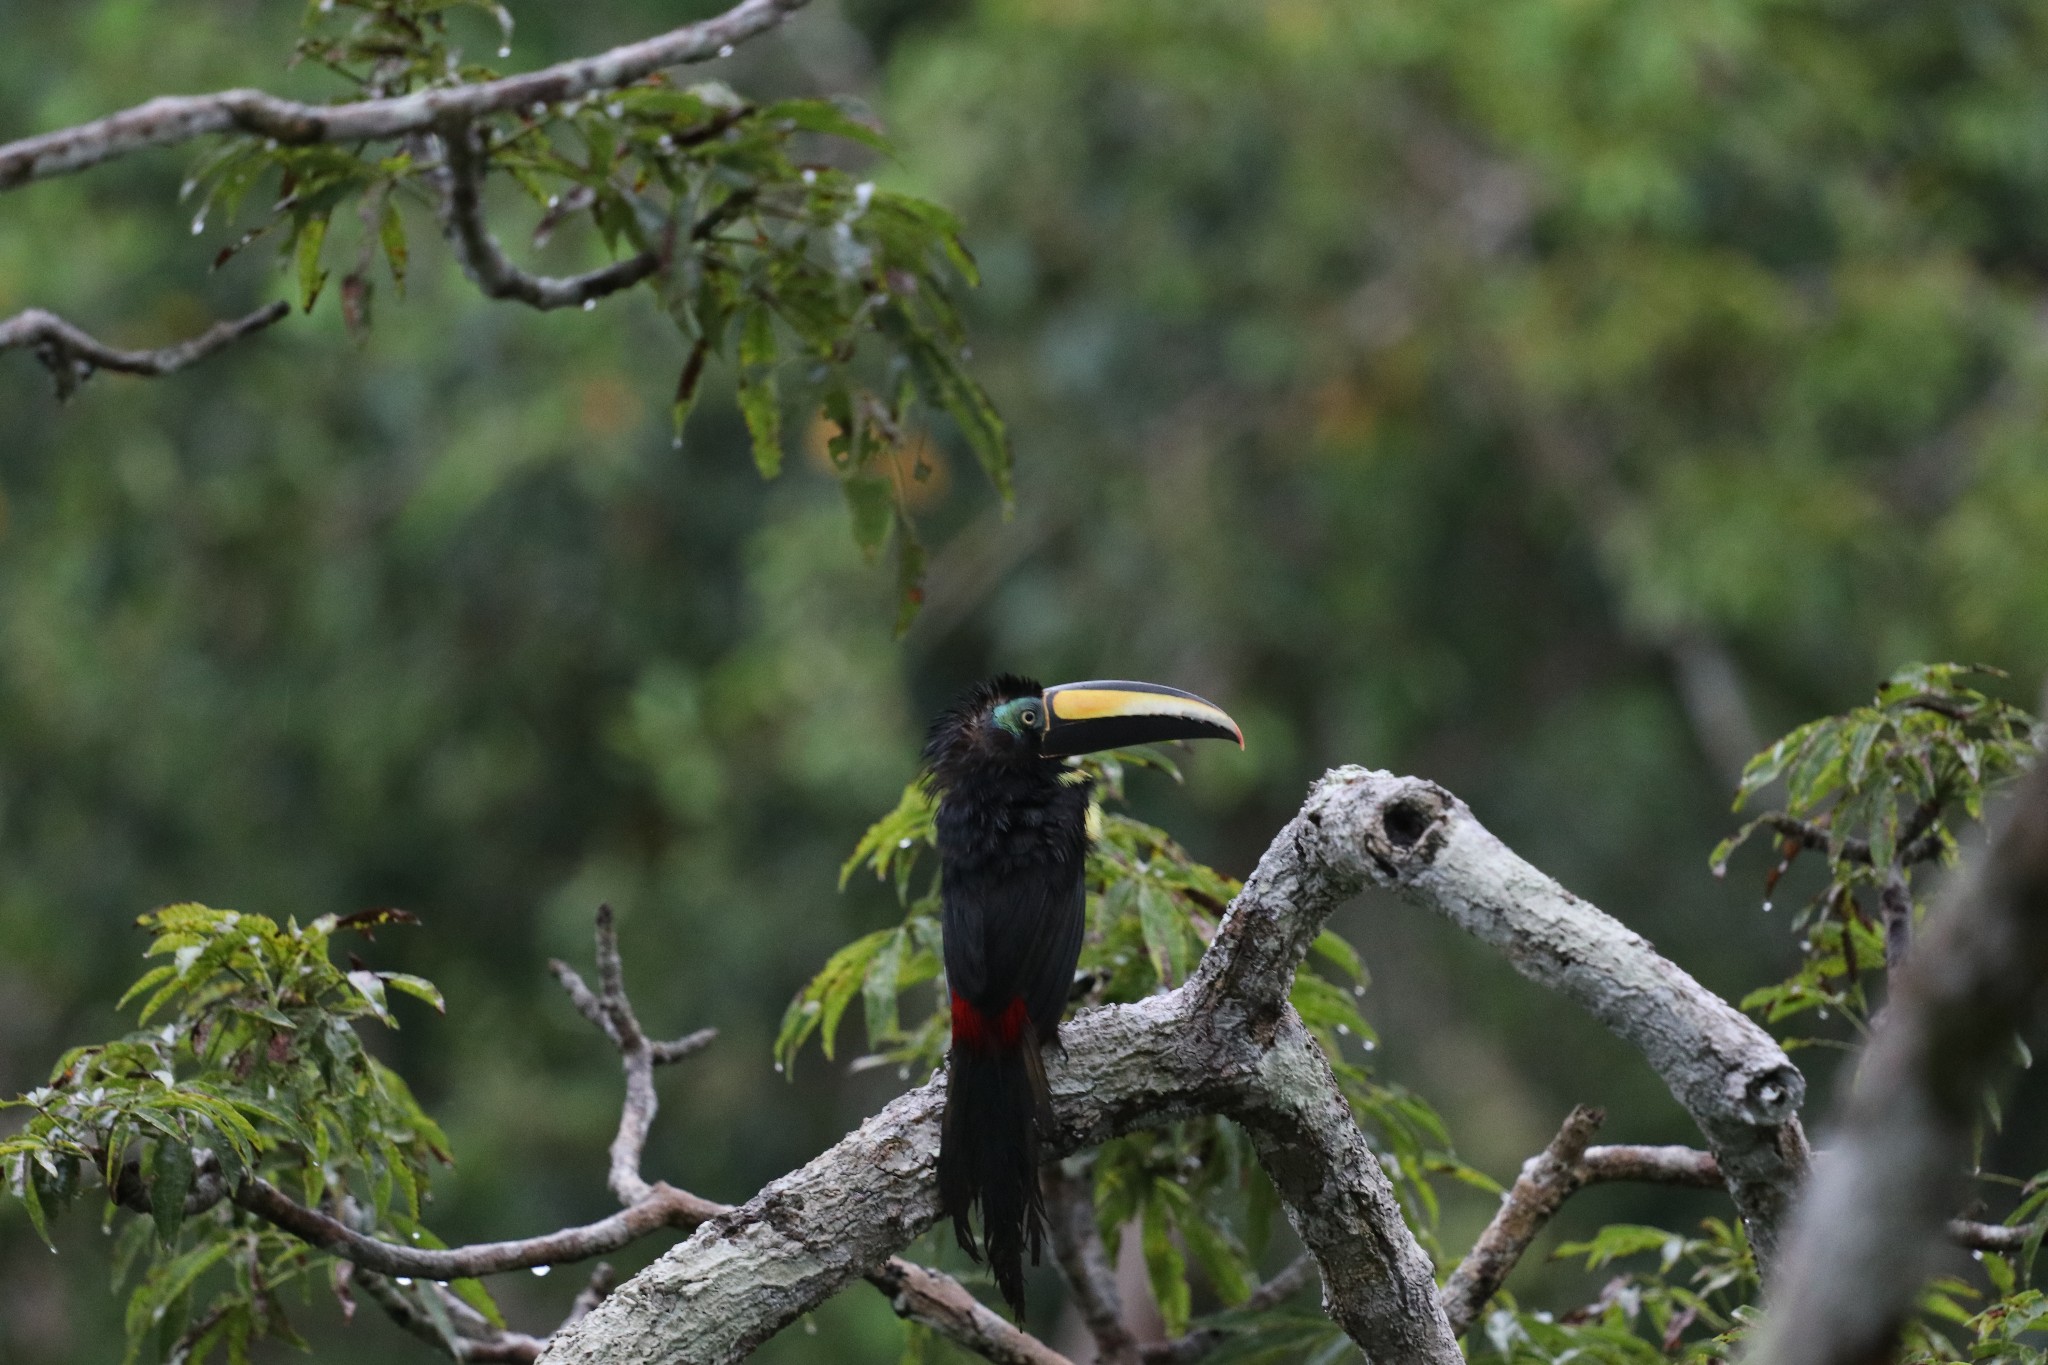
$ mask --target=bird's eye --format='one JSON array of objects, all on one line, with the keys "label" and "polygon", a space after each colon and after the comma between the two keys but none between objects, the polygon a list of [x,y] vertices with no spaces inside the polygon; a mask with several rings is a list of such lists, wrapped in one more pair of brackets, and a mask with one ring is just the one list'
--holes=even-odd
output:
[{"label": "bird's eye", "polygon": [[1025,709],[1020,714],[1019,719],[1022,724],[1028,726],[1034,726],[1037,722],[1037,716],[1035,711],[1030,709]]}]

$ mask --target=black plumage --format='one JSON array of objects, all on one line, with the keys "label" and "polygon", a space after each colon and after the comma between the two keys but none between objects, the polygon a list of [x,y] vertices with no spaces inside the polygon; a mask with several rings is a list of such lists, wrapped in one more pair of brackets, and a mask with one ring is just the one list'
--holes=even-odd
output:
[{"label": "black plumage", "polygon": [[1044,1235],[1044,1211],[1037,1175],[1039,1143],[1053,1121],[1040,1053],[1056,1043],[1084,934],[1088,783],[1056,759],[1040,756],[1038,731],[1005,729],[993,714],[1002,703],[1042,695],[1036,682],[1007,674],[979,685],[935,723],[924,756],[938,796],[937,845],[941,860],[945,967],[954,1023],[939,1166],[941,1202],[963,1248],[980,1259],[968,1214],[978,1213],[989,1263],[1005,1300],[1021,1316],[1024,1253],[1039,1261]]},{"label": "black plumage", "polygon": [[1063,758],[1115,746],[1194,738],[1243,739],[1235,721],[1201,697],[1157,684],[1127,681],[1078,682],[1043,690],[1031,679],[1004,674],[974,688],[934,724],[924,752],[928,779],[938,798],[936,840],[941,862],[944,954],[953,1033],[938,1173],[942,1208],[970,1256],[986,1255],[1001,1293],[1021,1318],[1024,1255],[1040,1260],[1046,1224],[1038,1171],[1041,1143],[1054,1129],[1042,1054],[1056,1046],[1085,931],[1085,874],[1090,786]]}]

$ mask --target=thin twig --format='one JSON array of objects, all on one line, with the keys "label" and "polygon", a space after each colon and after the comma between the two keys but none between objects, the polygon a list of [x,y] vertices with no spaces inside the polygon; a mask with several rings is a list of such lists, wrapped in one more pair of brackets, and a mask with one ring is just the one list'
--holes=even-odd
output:
[{"label": "thin twig", "polygon": [[487,297],[517,300],[541,311],[582,305],[635,284],[657,272],[663,264],[662,254],[649,250],[598,269],[570,277],[537,276],[518,267],[505,254],[487,225],[482,202],[482,185],[490,163],[480,140],[485,134],[467,122],[451,121],[442,128],[440,140],[445,152],[443,170],[437,174],[442,198],[441,213],[444,233],[470,277]]},{"label": "thin twig", "polygon": [[1537,1235],[1580,1184],[1579,1161],[1605,1116],[1602,1110],[1579,1106],[1572,1111],[1545,1150],[1527,1161],[1494,1217],[1438,1293],[1454,1334],[1462,1337]]},{"label": "thin twig", "polygon": [[[1807,850],[1829,853],[1838,860],[1868,865],[1874,861],[1870,840],[1847,836],[1836,843],[1826,826],[1780,814],[1768,818],[1769,827],[1788,838],[1795,839]],[[1944,846],[1940,835],[1932,829],[1940,810],[1940,803],[1929,801],[1916,808],[1900,829],[1893,867],[1906,868],[1939,856]]]},{"label": "thin twig", "polygon": [[651,1185],[647,1198],[602,1220],[530,1238],[433,1250],[384,1242],[356,1230],[326,1214],[301,1205],[264,1180],[251,1177],[233,1193],[234,1204],[321,1249],[351,1261],[363,1269],[394,1276],[438,1280],[466,1278],[575,1261],[615,1251],[659,1229],[673,1227],[688,1230],[724,1211],[727,1207],[664,1184]]},{"label": "thin twig", "polygon": [[947,1275],[892,1257],[868,1279],[887,1296],[900,1316],[927,1326],[997,1365],[1074,1365],[1068,1358],[1012,1324],[981,1303],[959,1283]]},{"label": "thin twig", "polygon": [[1092,1183],[1085,1170],[1073,1174],[1056,1164],[1045,1169],[1042,1182],[1050,1221],[1055,1257],[1073,1293],[1075,1303],[1097,1348],[1097,1365],[1136,1365],[1140,1358],[1138,1344],[1125,1323],[1121,1300],[1096,1220]]},{"label": "thin twig", "polygon": [[0,351],[22,347],[33,348],[38,360],[53,374],[59,399],[68,398],[95,371],[106,370],[149,377],[172,374],[283,318],[290,310],[289,304],[280,300],[237,319],[225,320],[186,340],[147,350],[120,349],[101,342],[67,320],[42,309],[28,309],[0,323]]},{"label": "thin twig", "polygon": [[609,1262],[600,1262],[593,1270],[585,1286],[577,1295],[563,1324],[565,1326],[580,1320],[607,1298],[616,1286],[616,1274]]},{"label": "thin twig", "polygon": [[783,21],[807,0],[743,0],[722,14],[637,42],[527,73],[475,84],[431,87],[400,96],[333,105],[299,103],[247,88],[202,95],[160,97],[92,122],[30,137],[0,147],[0,191],[85,168],[143,149],[176,145],[209,135],[242,132],[293,145],[385,141],[431,130],[449,121],[472,121],[491,114],[555,105],[600,91],[624,87],[664,68],[709,59]]}]

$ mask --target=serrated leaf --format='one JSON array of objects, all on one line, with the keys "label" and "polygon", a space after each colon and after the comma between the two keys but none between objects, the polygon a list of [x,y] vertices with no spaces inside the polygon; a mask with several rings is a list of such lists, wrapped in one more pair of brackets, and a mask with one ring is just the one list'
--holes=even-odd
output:
[{"label": "serrated leaf", "polygon": [[900,930],[891,931],[871,958],[863,975],[862,986],[866,1030],[870,1047],[876,1047],[900,1034],[897,1003],[899,979],[907,945],[906,935]]},{"label": "serrated leaf", "polygon": [[1163,1192],[1170,1189],[1184,1197],[1184,1192],[1161,1181],[1146,1201],[1142,1226],[1142,1247],[1149,1279],[1168,1337],[1176,1337],[1185,1333],[1191,1310],[1191,1296],[1186,1274],[1185,1260],[1172,1238],[1174,1220],[1169,1196]]}]

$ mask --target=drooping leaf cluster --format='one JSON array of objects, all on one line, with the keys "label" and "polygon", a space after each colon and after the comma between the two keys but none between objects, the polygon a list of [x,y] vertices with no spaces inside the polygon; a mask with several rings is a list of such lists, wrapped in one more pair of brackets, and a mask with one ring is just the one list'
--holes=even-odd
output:
[{"label": "drooping leaf cluster", "polygon": [[1916,867],[1955,861],[1957,820],[1980,820],[1986,795],[2034,761],[2043,731],[2026,711],[1970,685],[1970,679],[2003,677],[1997,669],[1948,663],[1906,667],[1881,684],[1870,704],[1801,725],[1759,754],[1745,767],[1734,803],[1737,810],[1783,783],[1784,805],[1751,819],[1715,849],[1710,863],[1716,876],[1724,876],[1733,852],[1760,831],[1775,831],[1778,860],[1764,878],[1767,899],[1801,853],[1818,843],[1828,874],[1820,889],[1791,916],[1791,927],[1801,934],[1802,965],[1790,978],[1750,993],[1741,1004],[1772,1023],[1813,1010],[1824,1020],[1834,1010],[1860,1028],[1869,1015],[1868,979],[1888,965],[1886,914],[1894,956],[1925,908],[1911,892]]},{"label": "drooping leaf cluster", "polygon": [[[335,256],[348,260],[338,292],[347,326],[360,336],[370,325],[378,259],[402,294],[410,257],[407,203],[443,213],[450,135],[476,137],[485,173],[504,173],[539,210],[530,235],[537,249],[571,223],[584,224],[614,259],[649,254],[657,264],[647,282],[685,347],[671,407],[678,447],[712,359],[730,367],[760,474],[776,477],[789,440],[783,421],[796,396],[818,420],[813,439],[842,483],[855,540],[872,560],[894,539],[901,631],[921,604],[925,555],[911,515],[915,487],[930,477],[928,422],[943,412],[1007,504],[1012,456],[1003,420],[965,364],[966,344],[951,292],[978,279],[955,218],[935,203],[880,187],[843,166],[889,151],[883,135],[852,108],[819,98],[753,103],[717,80],[680,85],[659,72],[629,87],[492,117],[459,134],[417,135],[387,154],[336,144],[286,145],[258,136],[232,136],[201,158],[186,182],[198,234],[213,216],[233,227],[248,203],[265,205],[216,256],[216,267],[261,238],[274,237],[301,308],[310,311],[324,292]],[[331,70],[361,99],[492,80],[502,73],[465,55],[450,29],[451,14],[483,10],[503,29],[499,56],[508,55],[512,18],[504,6],[475,0],[314,0],[295,59]],[[354,219],[354,246],[336,245]]]},{"label": "drooping leaf cluster", "polygon": [[[415,1245],[438,1245],[420,1222],[431,1168],[452,1159],[445,1138],[399,1076],[365,1050],[356,1025],[366,1018],[394,1028],[393,992],[442,1008],[440,992],[418,976],[331,961],[332,937],[412,921],[403,911],[381,910],[282,925],[265,916],[179,903],[144,915],[153,965],[120,1002],[140,1002],[136,1030],[113,1042],[72,1049],[60,1058],[46,1084],[0,1106],[27,1112],[27,1124],[0,1144],[0,1170],[38,1230],[91,1190],[100,1191],[109,1223],[123,1217],[115,1283],[136,1277],[126,1313],[129,1361],[152,1344],[161,1357],[180,1347],[194,1365],[218,1347],[239,1363],[258,1338],[296,1341],[278,1291],[328,1271],[331,1257],[239,1211],[231,1197],[246,1179],[263,1179],[310,1207],[344,1211],[357,1226]],[[497,1313],[481,1285],[470,1281],[457,1289],[488,1315]]]}]

